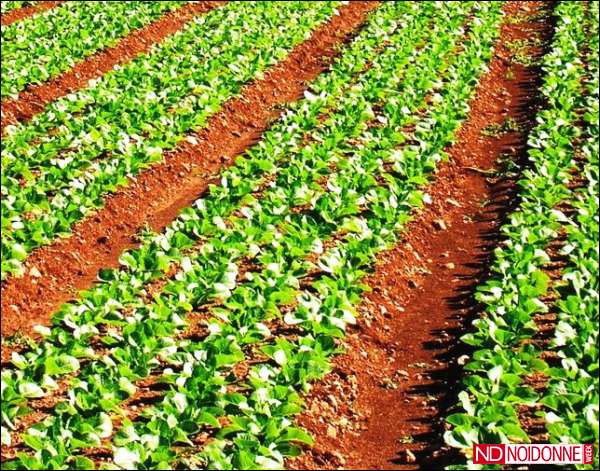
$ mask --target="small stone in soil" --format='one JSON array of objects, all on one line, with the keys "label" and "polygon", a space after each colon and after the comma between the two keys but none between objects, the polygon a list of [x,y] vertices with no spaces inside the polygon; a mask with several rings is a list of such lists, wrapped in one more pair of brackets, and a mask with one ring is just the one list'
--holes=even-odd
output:
[{"label": "small stone in soil", "polygon": [[330,394],[328,397],[329,401],[336,410],[338,407],[338,403],[335,397],[336,396],[334,396]]},{"label": "small stone in soil", "polygon": [[422,362],[417,362],[409,365],[409,367],[414,368],[419,368],[423,369],[424,368],[428,368],[430,365],[428,363]]},{"label": "small stone in soil", "polygon": [[392,379],[388,378],[384,378],[381,382],[380,385],[382,388],[387,389],[397,389],[397,385],[394,383]]},{"label": "small stone in soil", "polygon": [[335,451],[331,452],[332,456],[338,461],[341,466],[345,465],[346,461],[344,457],[339,452]]},{"label": "small stone in soil", "polygon": [[433,225],[436,229],[441,230],[446,230],[447,228],[447,226],[444,220],[442,219],[437,219],[433,221]]}]

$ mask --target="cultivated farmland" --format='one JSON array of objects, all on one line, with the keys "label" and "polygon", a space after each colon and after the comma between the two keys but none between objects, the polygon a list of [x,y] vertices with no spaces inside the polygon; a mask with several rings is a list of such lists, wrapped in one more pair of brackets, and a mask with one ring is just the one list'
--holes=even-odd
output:
[{"label": "cultivated farmland", "polygon": [[593,462],[561,466],[591,469],[598,466],[599,404],[598,365],[598,2],[144,1],[2,1],[1,315],[2,325],[2,469],[357,469],[472,468],[474,444],[593,444]]}]

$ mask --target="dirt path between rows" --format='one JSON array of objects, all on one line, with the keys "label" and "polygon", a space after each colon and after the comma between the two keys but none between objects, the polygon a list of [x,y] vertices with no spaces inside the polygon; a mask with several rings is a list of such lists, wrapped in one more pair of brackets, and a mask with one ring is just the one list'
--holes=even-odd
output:
[{"label": "dirt path between rows", "polygon": [[1,27],[6,27],[13,23],[27,18],[39,13],[55,7],[62,3],[62,1],[40,1],[38,4],[16,9],[1,15],[0,20]]},{"label": "dirt path between rows", "polygon": [[[352,2],[340,8],[339,14],[315,31],[308,40],[296,47],[285,60],[265,73],[264,78],[246,86],[240,96],[229,101],[224,108],[210,119],[206,128],[190,135],[196,140],[184,140],[182,145],[166,155],[164,163],[157,164],[132,180],[129,186],[108,197],[104,208],[75,226],[72,236],[36,250],[30,256],[25,265],[27,275],[19,278],[11,277],[3,283],[1,300],[2,318],[1,331],[3,336],[19,333],[29,335],[34,324],[48,324],[52,313],[63,303],[75,297],[76,292],[92,285],[100,268],[118,266],[118,259],[122,251],[135,245],[133,237],[145,223],[158,232],[171,222],[181,209],[189,205],[202,194],[224,166],[232,164],[234,158],[258,140],[261,134],[280,113],[280,105],[299,98],[309,82],[322,72],[340,51],[339,46],[350,38],[378,2]],[[30,271],[34,266],[41,276],[33,276]]]},{"label": "dirt path between rows", "polygon": [[49,103],[72,92],[87,86],[90,80],[95,79],[112,70],[114,66],[123,64],[135,58],[180,29],[195,16],[200,15],[225,2],[221,1],[199,1],[184,6],[163,16],[157,20],[142,28],[133,31],[118,42],[115,46],[104,49],[86,58],[64,73],[44,83],[37,85],[32,85],[20,93],[18,98],[5,100],[1,105],[1,116],[0,127],[3,132],[7,125],[29,120],[36,114],[41,112]]},{"label": "dirt path between rows", "polygon": [[[432,200],[408,226],[404,238],[394,249],[381,255],[375,272],[366,282],[373,288],[360,307],[361,319],[346,341],[347,352],[334,360],[334,368],[324,381],[317,384],[307,399],[307,412],[300,416],[299,423],[313,435],[316,445],[303,456],[288,463],[294,469],[385,469],[440,468],[458,460],[454,452],[444,447],[444,418],[456,400],[464,355],[469,353],[459,339],[480,311],[473,295],[475,289],[486,277],[493,250],[501,240],[498,229],[517,204],[515,175],[506,171],[504,160],[526,163],[526,137],[540,103],[538,92],[540,69],[534,64],[522,65],[515,62],[516,40],[540,38],[540,43],[527,51],[538,57],[544,53],[540,44],[547,44],[553,29],[551,19],[538,14],[550,7],[542,2],[509,2],[505,8],[508,19],[502,27],[502,34],[488,73],[482,78],[471,106],[471,115],[461,129],[457,143],[449,151],[452,161],[442,165],[428,191]],[[515,15],[528,16],[528,22],[515,23]],[[493,123],[505,126],[504,132],[494,132]]]}]

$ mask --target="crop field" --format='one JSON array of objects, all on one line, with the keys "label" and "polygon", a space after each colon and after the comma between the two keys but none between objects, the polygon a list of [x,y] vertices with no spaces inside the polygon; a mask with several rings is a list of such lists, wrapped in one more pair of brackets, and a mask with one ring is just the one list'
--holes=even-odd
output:
[{"label": "crop field", "polygon": [[599,466],[599,283],[598,2],[192,1],[1,1],[1,68],[1,465],[2,469],[510,469],[548,469],[550,461],[481,464],[478,445],[556,445],[553,450],[585,449],[586,457],[552,465],[556,469],[593,469]]}]

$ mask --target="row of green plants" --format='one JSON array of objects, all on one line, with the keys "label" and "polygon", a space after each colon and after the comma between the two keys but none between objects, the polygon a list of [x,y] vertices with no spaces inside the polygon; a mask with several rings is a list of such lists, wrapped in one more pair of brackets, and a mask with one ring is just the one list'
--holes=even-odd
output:
[{"label": "row of green plants", "polygon": [[[377,252],[391,245],[413,209],[424,197],[419,191],[468,112],[468,104],[478,77],[486,68],[501,16],[499,4],[447,4],[441,9],[432,3],[416,4],[388,2],[373,14],[365,31],[348,50],[356,56],[346,55],[310,92],[283,117],[276,134],[294,133],[289,155],[269,152],[268,139],[250,150],[210,193],[179,217],[177,234],[185,234],[186,225],[196,243],[194,251],[178,259],[180,270],[152,301],[125,313],[118,298],[95,309],[95,316],[79,327],[67,312],[57,318],[80,336],[112,322],[102,334],[112,353],[89,363],[91,370],[73,379],[69,397],[46,421],[29,429],[23,438],[37,453],[22,456],[12,465],[33,468],[66,462],[64,455],[85,445],[76,440],[97,438],[112,446],[113,464],[126,469],[164,468],[177,464],[229,468],[281,468],[284,456],[298,454],[297,443],[310,443],[310,437],[291,423],[301,404],[299,393],[329,369],[329,357],[337,351],[335,338],[342,336],[346,323],[354,321],[354,306],[365,287],[359,282]],[[140,417],[120,421],[119,431],[113,431],[115,405],[135,393],[135,382],[151,373],[170,387],[156,406],[145,408]],[[190,310],[196,313],[208,304],[205,324],[193,338],[176,336]],[[12,359],[22,367],[12,372],[13,394],[21,375],[31,374],[32,364],[44,348]],[[220,216],[221,203],[240,191],[244,206],[227,218]],[[366,48],[375,58],[361,61],[363,48],[355,46],[374,35],[386,49]],[[346,89],[336,71],[351,74],[368,64],[368,70]],[[216,436],[198,453],[190,446],[203,429]],[[264,180],[252,176],[253,172],[273,174],[260,198],[249,197]],[[125,256],[126,271],[142,271],[147,259]],[[316,130],[308,135],[293,119],[310,113],[316,103],[319,107],[305,126]],[[67,340],[71,334],[58,325],[46,334]],[[167,251],[172,247],[162,235],[149,238]],[[234,366],[247,364],[249,373],[237,379]],[[65,458],[86,467],[93,464],[80,456]],[[91,306],[71,305],[72,313],[85,314]],[[120,275],[114,272],[107,274],[106,288]],[[242,252],[244,263],[236,265],[230,261]],[[462,25],[473,14],[466,38]],[[296,332],[284,336],[281,326]],[[276,147],[287,145],[287,141],[276,140]],[[345,94],[335,96],[341,84]],[[114,383],[127,377],[127,384]],[[109,383],[117,388],[101,389]]]},{"label": "row of green plants", "polygon": [[32,250],[70,233],[72,225],[103,204],[104,195],[127,183],[130,177],[163,158],[163,153],[176,147],[190,131],[204,128],[209,117],[216,112],[248,82],[261,76],[265,70],[285,57],[293,47],[309,37],[311,32],[335,13],[340,2],[232,2],[193,20],[186,28],[121,68],[106,75],[93,86],[56,101],[29,123],[9,128],[2,144],[2,278],[11,273],[22,274],[22,262]]},{"label": "row of green plants", "polygon": [[599,145],[598,122],[599,111],[598,26],[598,3],[590,2],[588,6],[587,20],[585,65],[587,69],[584,81],[586,94],[583,106],[583,133],[578,141],[577,156],[582,162],[580,187],[573,193],[573,200],[568,203],[575,210],[566,229],[566,240],[561,252],[569,260],[557,289],[561,297],[555,307],[558,318],[552,349],[560,359],[562,368],[551,369],[546,390],[540,402],[548,409],[552,419],[546,422],[551,441],[559,443],[568,440],[575,443],[596,443],[594,467],[598,468],[599,414],[599,289],[599,194]]},{"label": "row of green plants", "polygon": [[[537,115],[537,123],[528,140],[530,168],[524,171],[520,183],[520,206],[502,230],[506,240],[496,251],[491,278],[479,288],[476,297],[483,307],[481,317],[473,322],[474,331],[464,336],[462,340],[475,349],[465,368],[464,390],[459,394],[458,412],[446,418],[452,428],[444,435],[448,444],[463,451],[467,459],[466,467],[472,468],[472,446],[476,443],[504,443],[529,442],[531,438],[522,424],[522,413],[543,419],[551,443],[598,443],[598,131],[597,6],[587,9],[584,3],[560,2],[554,12],[557,24],[551,50],[543,60],[544,79],[541,91],[547,104]],[[553,282],[548,274],[548,267],[557,243],[562,246],[558,255],[568,259],[567,267],[562,270],[562,280]],[[557,314],[554,338],[550,343],[539,337],[538,317]],[[544,360],[544,351],[556,351],[556,361]],[[546,382],[546,387],[538,388],[540,375]],[[584,180],[582,188],[576,188],[579,177]],[[565,233],[566,241],[560,242]]]},{"label": "row of green plants", "polygon": [[[42,83],[69,69],[76,63],[104,48],[112,46],[120,39],[135,29],[145,26],[167,12],[175,10],[186,2],[180,1],[153,1],[147,2],[137,1],[117,2],[100,1],[96,2],[67,2],[47,11],[2,28],[1,100],[16,96],[29,85]],[[4,12],[5,4],[20,4],[25,2],[2,2]]]}]

